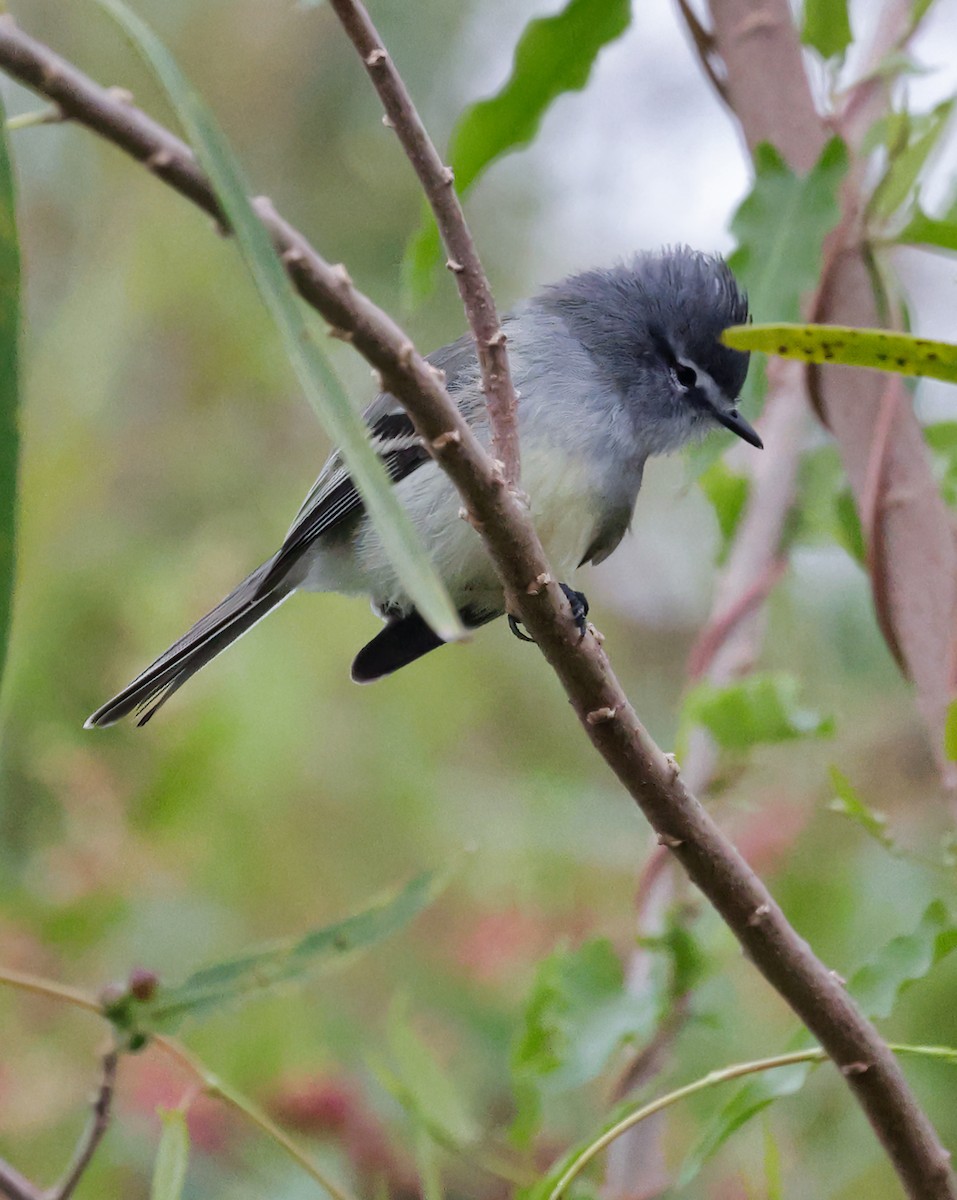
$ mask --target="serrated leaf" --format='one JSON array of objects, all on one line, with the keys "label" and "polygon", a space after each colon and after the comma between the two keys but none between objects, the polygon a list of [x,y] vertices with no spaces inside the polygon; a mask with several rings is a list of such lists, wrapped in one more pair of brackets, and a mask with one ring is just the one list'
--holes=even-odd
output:
[{"label": "serrated leaf", "polygon": [[162,1122],[162,1132],[152,1175],[150,1193],[150,1200],[180,1200],[185,1182],[189,1151],[189,1135],[185,1114],[182,1109],[170,1109],[158,1108],[158,1113]]},{"label": "serrated leaf", "polygon": [[511,1134],[518,1143],[526,1145],[537,1128],[543,1097],[577,1087],[601,1074],[614,1052],[625,1042],[650,1036],[656,1021],[655,1003],[647,997],[632,995],[626,990],[622,965],[610,942],[603,938],[585,942],[575,950],[558,950],[540,963],[523,1016],[522,1027],[513,1050],[511,1063],[517,1111]]},{"label": "serrated leaf", "polygon": [[721,460],[717,460],[698,477],[699,484],[714,509],[721,537],[721,545],[717,559],[719,565],[725,561],[727,553],[747,501],[750,489],[750,480],[745,476],[733,471]]},{"label": "serrated leaf", "polygon": [[394,1078],[401,1085],[393,1092],[406,1109],[412,1113],[439,1144],[456,1148],[467,1146],[477,1141],[480,1134],[478,1123],[469,1112],[460,1087],[445,1071],[432,1052],[410,1024],[407,1004],[399,1000],[391,1006],[388,1028],[389,1047],[395,1070]]},{"label": "serrated leaf", "polygon": [[862,367],[909,376],[933,378],[957,384],[957,345],[879,329],[862,329],[833,325],[805,324],[758,324],[749,326],[733,326],[722,333],[722,341],[737,349],[756,351],[811,363]]},{"label": "serrated leaf", "polygon": [[151,1000],[137,1005],[134,1016],[137,1028],[147,1032],[171,1033],[187,1018],[200,1019],[223,1008],[262,994],[276,986],[303,981],[321,971],[330,969],[400,930],[433,901],[445,885],[447,877],[425,872],[396,893],[343,920],[312,931],[301,938],[281,940],[198,971],[177,987],[160,986]]},{"label": "serrated leaf", "polygon": [[5,111],[0,101],[0,682],[3,675],[9,635],[15,572],[16,509],[19,444],[18,417],[19,390],[20,258],[15,206],[14,180],[5,127]]},{"label": "serrated leaf", "polygon": [[950,761],[957,761],[957,699],[949,705],[946,718],[944,735],[945,753]]},{"label": "serrated leaf", "polygon": [[[802,298],[814,290],[821,270],[823,240],[841,218],[837,192],[847,170],[848,158],[844,143],[835,137],[826,144],[816,165],[803,177],[790,169],[773,145],[761,143],[754,151],[755,180],[752,189],[737,210],[730,226],[739,244],[728,260],[732,270],[748,291],[751,314],[760,321],[773,315],[780,321],[798,320]],[[753,401],[763,391],[763,373],[752,365],[742,398]]]},{"label": "serrated leaf", "polygon": [[914,934],[895,937],[881,949],[872,961],[856,971],[849,983],[849,990],[866,1014],[873,1019],[890,1017],[902,992],[915,982],[923,978],[945,957],[957,947],[957,930],[943,901],[934,901],[926,909]]},{"label": "serrated leaf", "polygon": [[249,190],[237,161],[211,114],[159,39],[121,0],[97,0],[100,5],[120,24],[165,90],[203,168],[211,180],[247,266],[281,337],[289,360],[312,407],[338,445],[369,514],[381,534],[387,552],[405,588],[432,629],[446,641],[465,636],[460,619],[408,514],[399,503],[381,460],[371,446],[368,431],[306,323],[303,310],[266,231],[248,200]]},{"label": "serrated leaf", "polygon": [[842,56],[853,39],[848,12],[847,0],[805,0],[801,39],[804,44],[813,47],[825,59]]},{"label": "serrated leaf", "polygon": [[812,736],[830,736],[835,728],[833,719],[806,708],[798,702],[799,682],[787,673],[756,673],[726,686],[718,686],[705,682],[695,687],[686,698],[682,714],[683,725],[703,725],[722,748],[741,752],[757,744],[774,743]]},{"label": "serrated leaf", "polygon": [[[509,79],[497,94],[467,107],[452,132],[448,156],[459,194],[463,195],[494,161],[534,140],[546,111],[559,95],[584,88],[599,52],[628,28],[631,11],[629,0],[571,0],[557,13],[530,21],[518,42]],[[403,260],[403,281],[410,300],[419,301],[430,292],[441,255],[439,235],[428,208],[421,227],[410,239]]]},{"label": "serrated leaf", "polygon": [[893,843],[886,830],[886,818],[883,814],[870,809],[864,802],[847,777],[836,766],[830,765],[829,772],[834,795],[828,806],[831,811],[841,814],[851,820],[886,848],[893,848]]}]

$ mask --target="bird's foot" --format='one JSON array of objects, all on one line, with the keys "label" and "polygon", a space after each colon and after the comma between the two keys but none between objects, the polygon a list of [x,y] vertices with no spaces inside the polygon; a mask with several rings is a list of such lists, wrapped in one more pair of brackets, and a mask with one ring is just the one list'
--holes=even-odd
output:
[{"label": "bird's foot", "polygon": [[[581,592],[575,590],[565,583],[560,583],[560,587],[569,603],[573,619],[580,635],[580,640],[584,638],[588,628],[587,617],[589,610],[589,604],[585,595]],[[523,641],[534,643],[535,640],[523,631],[518,618],[511,613],[507,614],[509,627],[514,636]]]},{"label": "bird's foot", "polygon": [[531,637],[522,630],[519,619],[509,612],[507,616],[509,627],[514,636],[525,642],[535,643],[535,639]]},{"label": "bird's foot", "polygon": [[587,617],[589,610],[589,604],[585,595],[581,592],[573,589],[565,583],[560,583],[560,587],[569,603],[573,619],[580,635],[579,641],[583,639],[587,631]]}]

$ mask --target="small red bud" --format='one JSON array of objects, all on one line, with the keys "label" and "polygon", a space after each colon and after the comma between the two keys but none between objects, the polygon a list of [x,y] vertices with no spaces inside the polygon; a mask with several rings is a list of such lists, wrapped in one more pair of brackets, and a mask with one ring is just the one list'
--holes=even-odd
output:
[{"label": "small red bud", "polygon": [[128,981],[128,991],[137,1001],[146,1002],[153,998],[159,985],[158,976],[153,972],[143,967],[136,967],[130,973]]}]

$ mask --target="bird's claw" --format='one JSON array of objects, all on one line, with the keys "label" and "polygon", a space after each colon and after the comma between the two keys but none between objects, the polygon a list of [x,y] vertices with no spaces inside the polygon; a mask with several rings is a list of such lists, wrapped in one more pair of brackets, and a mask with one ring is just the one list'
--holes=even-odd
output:
[{"label": "bird's claw", "polygon": [[531,637],[521,630],[519,619],[509,612],[507,616],[509,627],[514,636],[525,642],[534,643],[535,639]]},{"label": "bird's claw", "polygon": [[560,586],[570,606],[573,619],[580,635],[579,641],[583,639],[587,631],[587,618],[589,610],[589,604],[585,595],[581,592],[573,589],[565,583],[561,583]]},{"label": "bird's claw", "polygon": [[[573,589],[568,585],[561,582],[560,586],[570,606],[573,619],[580,636],[579,640],[583,639],[588,629],[587,618],[589,610],[589,602],[583,593]],[[520,640],[534,644],[535,639],[522,631],[519,619],[510,613],[507,614],[509,627],[514,636]]]}]

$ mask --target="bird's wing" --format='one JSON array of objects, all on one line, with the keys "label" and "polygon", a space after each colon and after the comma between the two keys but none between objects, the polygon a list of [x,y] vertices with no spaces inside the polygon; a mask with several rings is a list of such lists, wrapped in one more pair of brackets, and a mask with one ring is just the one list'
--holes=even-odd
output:
[{"label": "bird's wing", "polygon": [[[256,590],[256,596],[262,596],[284,578],[292,566],[317,539],[365,508],[340,453],[336,451],[330,456],[302,505],[279,550],[267,564]],[[389,393],[382,393],[364,410],[363,419],[370,429],[372,444],[385,466],[391,482],[395,485],[431,458],[399,401]],[[473,384],[477,378],[477,360],[473,338],[467,335],[427,357],[428,361],[446,373],[446,386],[464,411],[474,406],[482,398]]]}]

